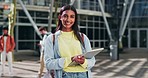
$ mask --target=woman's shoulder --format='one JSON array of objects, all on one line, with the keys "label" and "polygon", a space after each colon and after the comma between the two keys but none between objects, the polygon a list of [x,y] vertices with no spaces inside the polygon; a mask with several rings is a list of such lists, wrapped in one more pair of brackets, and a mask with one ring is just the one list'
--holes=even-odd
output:
[{"label": "woman's shoulder", "polygon": [[58,35],[62,32],[59,30],[55,32],[54,35]]},{"label": "woman's shoulder", "polygon": [[79,32],[80,36],[85,38],[86,37],[87,37],[85,33],[81,32]]},{"label": "woman's shoulder", "polygon": [[58,36],[60,33],[60,31],[56,31],[55,33],[50,33],[52,34],[48,35],[48,38],[52,38]]}]

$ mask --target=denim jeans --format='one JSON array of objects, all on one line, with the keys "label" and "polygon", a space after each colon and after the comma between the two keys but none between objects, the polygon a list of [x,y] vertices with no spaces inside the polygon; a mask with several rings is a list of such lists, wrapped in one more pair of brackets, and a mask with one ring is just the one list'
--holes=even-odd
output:
[{"label": "denim jeans", "polygon": [[63,72],[62,78],[88,78],[87,72]]}]

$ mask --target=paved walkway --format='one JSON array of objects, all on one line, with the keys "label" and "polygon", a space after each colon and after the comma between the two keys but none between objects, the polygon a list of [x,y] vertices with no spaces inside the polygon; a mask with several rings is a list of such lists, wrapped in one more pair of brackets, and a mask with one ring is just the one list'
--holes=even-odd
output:
[{"label": "paved walkway", "polygon": [[[93,78],[148,78],[148,50],[146,49],[126,49],[124,52],[120,53],[120,59],[116,61],[114,61],[110,60],[109,53],[105,52],[100,54],[96,56],[96,63],[94,67],[92,69],[93,73]],[[37,77],[37,73],[39,68],[39,57],[37,56],[33,53],[17,53],[15,54],[14,55],[15,59],[14,64],[14,75],[15,76],[11,77],[7,75],[9,73],[5,73],[5,76],[0,78],[35,78]],[[8,68],[6,65],[6,70],[8,70]]]}]

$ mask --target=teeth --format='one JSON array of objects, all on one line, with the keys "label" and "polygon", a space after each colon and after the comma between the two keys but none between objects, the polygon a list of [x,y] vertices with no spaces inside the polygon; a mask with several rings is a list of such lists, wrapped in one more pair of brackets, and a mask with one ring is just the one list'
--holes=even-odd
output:
[{"label": "teeth", "polygon": [[68,21],[66,24],[70,24]]}]

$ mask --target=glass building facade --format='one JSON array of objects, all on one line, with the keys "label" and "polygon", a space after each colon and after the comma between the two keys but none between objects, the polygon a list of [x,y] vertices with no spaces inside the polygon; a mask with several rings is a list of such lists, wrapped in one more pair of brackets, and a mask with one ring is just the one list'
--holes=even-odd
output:
[{"label": "glass building facade", "polygon": [[[80,29],[80,31],[84,33],[89,37],[92,47],[93,48],[104,47],[108,47],[109,45],[109,38],[106,26],[102,16],[98,1],[99,0],[76,0],[74,4],[74,5],[77,9],[78,15],[78,22]],[[135,1],[131,15],[129,20],[127,26],[123,39],[123,43],[124,47],[132,48],[133,47],[140,48],[140,47],[144,48],[148,48],[148,35],[148,30],[146,29],[148,24],[147,22],[148,20],[148,1],[144,0],[135,0]],[[36,33],[33,27],[25,13],[18,2],[17,3],[17,16],[16,20],[17,20],[14,33],[16,44],[16,49],[15,47],[16,52],[18,52],[22,50],[27,50],[36,51],[37,47],[37,43],[38,43],[40,39]],[[26,7],[36,25],[39,26],[44,26],[48,27],[48,23],[49,9],[50,0],[22,0],[22,1]],[[118,28],[116,21],[117,16],[116,15],[116,4],[118,0],[113,0],[115,1],[109,0],[101,0],[105,11],[105,14],[107,18],[113,37],[117,38],[118,34],[117,32]],[[56,0],[55,4],[59,5],[58,6],[58,12],[61,7],[62,6],[70,3],[70,0]],[[53,30],[56,26],[56,21],[55,16],[57,13],[55,13],[55,9],[56,5],[54,5],[53,13],[52,28]],[[5,0],[0,0],[1,1],[0,6],[0,11],[3,11],[2,2]],[[2,27],[5,21],[4,20],[0,20],[0,27]],[[0,19],[3,19],[3,15],[4,14],[0,13]],[[124,4],[124,0],[120,0],[120,4]],[[122,14],[122,10],[121,13],[119,14]]]},{"label": "glass building facade", "polygon": [[133,48],[148,48],[148,40],[147,42],[148,38],[148,21],[147,23],[148,19],[148,1],[146,0],[136,0],[132,11],[131,17],[128,24],[128,27],[129,31],[128,29],[129,37],[129,42],[128,47]]}]

